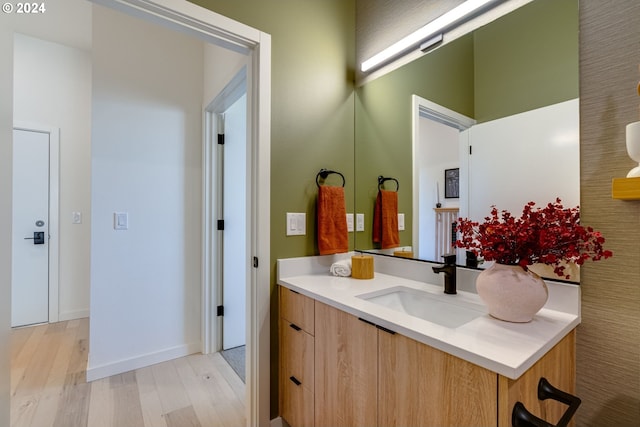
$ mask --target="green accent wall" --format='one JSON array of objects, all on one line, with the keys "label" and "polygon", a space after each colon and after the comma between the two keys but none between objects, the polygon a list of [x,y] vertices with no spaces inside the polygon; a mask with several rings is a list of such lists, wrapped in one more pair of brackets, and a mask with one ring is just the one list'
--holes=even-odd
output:
[{"label": "green accent wall", "polygon": [[578,0],[536,0],[489,24],[357,89],[356,94],[356,133],[355,137],[356,211],[365,213],[365,231],[356,233],[356,249],[374,249],[371,234],[373,207],[377,191],[377,175],[396,177],[400,181],[399,212],[405,213],[405,230],[400,232],[401,246],[412,245],[412,158],[411,95],[415,94],[481,122],[493,120],[578,97]]},{"label": "green accent wall", "polygon": [[578,86],[578,0],[537,0],[474,32],[475,79],[474,89],[475,119],[479,122],[484,122],[576,98],[579,96]]},{"label": "green accent wall", "polygon": [[[276,259],[283,258],[318,255],[315,216],[317,192],[315,176],[322,167],[342,172],[346,180],[345,193],[347,212],[353,212],[354,194],[354,85],[355,43],[355,0],[332,0],[312,1],[290,0],[244,0],[240,1],[218,0],[194,0],[193,3],[270,34],[272,45],[271,191],[271,280],[269,285],[272,291],[271,306],[271,417],[278,416],[278,300],[275,293],[276,271]],[[286,212],[305,212],[307,216],[307,236],[286,236]]]}]

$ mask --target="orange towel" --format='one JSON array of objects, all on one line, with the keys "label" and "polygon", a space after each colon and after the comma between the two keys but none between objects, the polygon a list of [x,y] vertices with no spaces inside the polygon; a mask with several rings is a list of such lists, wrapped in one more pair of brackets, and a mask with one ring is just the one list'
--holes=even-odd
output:
[{"label": "orange towel", "polygon": [[398,247],[400,243],[398,229],[398,195],[397,191],[384,190],[380,189],[378,193],[374,209],[373,226],[373,243],[380,243],[382,249]]},{"label": "orange towel", "polygon": [[317,211],[317,230],[318,246],[320,255],[324,255],[347,252],[348,250],[348,232],[347,228],[345,200],[343,187],[327,186],[319,186],[318,194]]}]

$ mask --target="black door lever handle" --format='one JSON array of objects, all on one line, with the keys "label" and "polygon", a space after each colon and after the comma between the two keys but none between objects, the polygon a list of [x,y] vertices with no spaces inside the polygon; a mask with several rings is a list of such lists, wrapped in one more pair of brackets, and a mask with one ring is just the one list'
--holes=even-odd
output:
[{"label": "black door lever handle", "polygon": [[45,243],[44,232],[40,231],[36,231],[38,232],[34,232],[34,236],[33,237],[29,237],[23,238],[26,240],[34,240],[34,245],[44,244]]}]

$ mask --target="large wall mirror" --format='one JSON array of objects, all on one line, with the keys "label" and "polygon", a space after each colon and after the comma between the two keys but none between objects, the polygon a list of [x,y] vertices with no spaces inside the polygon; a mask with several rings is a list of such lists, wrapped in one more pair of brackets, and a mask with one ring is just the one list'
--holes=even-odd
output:
[{"label": "large wall mirror", "polygon": [[[406,253],[420,259],[441,263],[442,240],[451,242],[451,234],[444,225],[444,236],[438,223],[462,216],[480,220],[489,214],[492,205],[519,215],[524,204],[531,200],[542,206],[559,196],[567,208],[579,205],[578,18],[578,0],[535,0],[504,16],[358,88],[356,92],[355,139],[356,212],[365,214],[365,230],[355,233],[355,249],[365,251],[380,251],[380,246],[372,241],[372,222],[379,176],[394,178],[399,183],[398,212],[404,214],[404,230],[399,232],[400,246],[383,252],[390,254],[406,249]],[[464,264],[460,252],[458,262]]]}]

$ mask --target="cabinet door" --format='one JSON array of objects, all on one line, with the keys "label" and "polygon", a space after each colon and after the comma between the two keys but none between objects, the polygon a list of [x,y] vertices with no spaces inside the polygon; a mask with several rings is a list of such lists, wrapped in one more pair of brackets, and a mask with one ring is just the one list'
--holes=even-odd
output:
[{"label": "cabinet door", "polygon": [[348,426],[355,427],[360,426],[367,427],[376,426],[377,402],[377,330],[375,326],[360,320],[356,317],[316,301],[315,306],[315,361],[316,365],[315,380],[315,425],[337,427]]},{"label": "cabinet door", "polygon": [[[514,405],[519,401],[523,403],[527,410],[536,416],[554,425],[558,422],[566,410],[567,406],[553,399],[539,400],[537,394],[538,384],[541,377],[545,377],[552,386],[575,396],[576,381],[575,354],[576,331],[574,329],[516,381],[499,375],[499,427],[506,427],[511,426],[511,418]],[[574,425],[575,417],[571,421],[570,425]]]},{"label": "cabinet door", "polygon": [[379,387],[378,426],[397,426],[401,427],[420,426],[496,426],[497,387],[497,374],[398,334],[392,335],[381,331],[379,335]]}]

